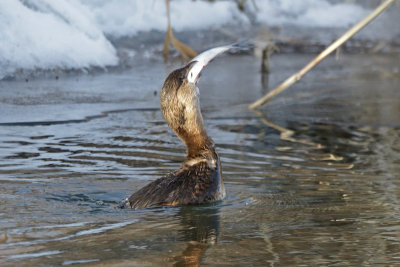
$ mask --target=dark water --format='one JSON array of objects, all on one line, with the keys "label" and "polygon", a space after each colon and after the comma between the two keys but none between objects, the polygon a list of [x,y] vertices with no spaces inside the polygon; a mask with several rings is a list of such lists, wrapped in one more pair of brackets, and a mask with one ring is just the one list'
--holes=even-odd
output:
[{"label": "dark water", "polygon": [[[137,211],[115,209],[119,201],[147,183],[179,167],[185,152],[184,147],[167,127],[158,108],[158,92],[165,76],[175,65],[166,67],[160,62],[149,63],[125,72],[44,80],[1,82],[0,87],[0,207],[0,265],[70,265],[74,264],[136,266],[190,265],[215,266],[317,266],[368,266],[400,264],[400,80],[398,55],[370,56],[347,56],[338,61],[331,59],[321,65],[300,82],[258,112],[250,112],[245,105],[259,97],[267,90],[265,79],[258,73],[259,61],[249,56],[232,56],[219,58],[206,70],[200,83],[201,98],[207,130],[216,143],[221,157],[228,198],[214,205],[167,208],[154,208]],[[281,55],[274,57],[269,84],[276,84],[307,62],[311,56]]]}]

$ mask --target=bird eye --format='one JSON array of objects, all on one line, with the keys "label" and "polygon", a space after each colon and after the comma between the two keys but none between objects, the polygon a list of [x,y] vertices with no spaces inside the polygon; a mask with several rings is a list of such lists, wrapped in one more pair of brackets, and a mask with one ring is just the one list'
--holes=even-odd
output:
[{"label": "bird eye", "polygon": [[183,77],[179,77],[179,82],[182,83],[183,83],[185,78]]}]

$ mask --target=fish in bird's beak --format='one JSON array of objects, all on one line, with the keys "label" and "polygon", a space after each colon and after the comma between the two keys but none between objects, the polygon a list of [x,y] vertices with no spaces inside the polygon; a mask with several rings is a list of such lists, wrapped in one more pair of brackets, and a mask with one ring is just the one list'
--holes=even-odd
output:
[{"label": "fish in bird's beak", "polygon": [[244,46],[237,44],[232,44],[230,45],[222,46],[210,49],[205,51],[194,58],[189,62],[190,70],[187,75],[187,78],[188,82],[196,84],[199,78],[199,76],[204,67],[213,59],[217,56],[228,50],[233,49],[247,49],[251,47],[249,46]]}]

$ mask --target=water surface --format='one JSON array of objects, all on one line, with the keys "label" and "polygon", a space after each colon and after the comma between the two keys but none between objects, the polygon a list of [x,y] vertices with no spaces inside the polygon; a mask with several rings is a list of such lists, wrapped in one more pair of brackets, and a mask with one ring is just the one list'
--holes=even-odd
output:
[{"label": "water surface", "polygon": [[[258,112],[250,112],[245,105],[268,91],[266,79],[258,73],[259,61],[249,56],[234,56],[218,58],[205,72],[200,83],[201,98],[207,131],[216,143],[221,158],[227,197],[224,201],[206,206],[151,208],[138,211],[120,210],[115,207],[121,200],[149,182],[179,167],[185,152],[183,144],[171,132],[162,118],[159,108],[159,90],[165,75],[178,64],[165,65],[158,61],[141,65],[131,70],[94,75],[25,81],[10,81],[0,83],[0,184],[0,265],[10,265],[151,265],[254,266],[339,265],[368,266],[400,264],[400,145],[398,141],[400,136],[400,76],[396,56],[365,56],[359,55],[325,62],[290,89]],[[305,55],[279,55],[274,58],[269,83],[274,85],[297,70],[312,57]]]}]

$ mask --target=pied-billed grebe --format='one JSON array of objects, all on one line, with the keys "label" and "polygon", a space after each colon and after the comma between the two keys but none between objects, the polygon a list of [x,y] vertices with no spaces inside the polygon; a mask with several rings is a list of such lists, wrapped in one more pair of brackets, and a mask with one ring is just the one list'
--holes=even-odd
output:
[{"label": "pied-billed grebe", "polygon": [[161,110],[169,126],[185,144],[187,148],[187,158],[183,163],[181,168],[154,181],[137,191],[121,203],[121,207],[129,207],[137,209],[153,206],[172,206],[207,203],[222,199],[226,196],[223,182],[219,157],[216,151],[214,142],[207,134],[204,125],[199,102],[199,91],[197,84],[202,69],[216,56],[230,49],[241,49],[246,47],[235,45],[229,45],[214,48],[206,51],[197,56],[185,66],[170,73],[163,85],[161,93]]}]

